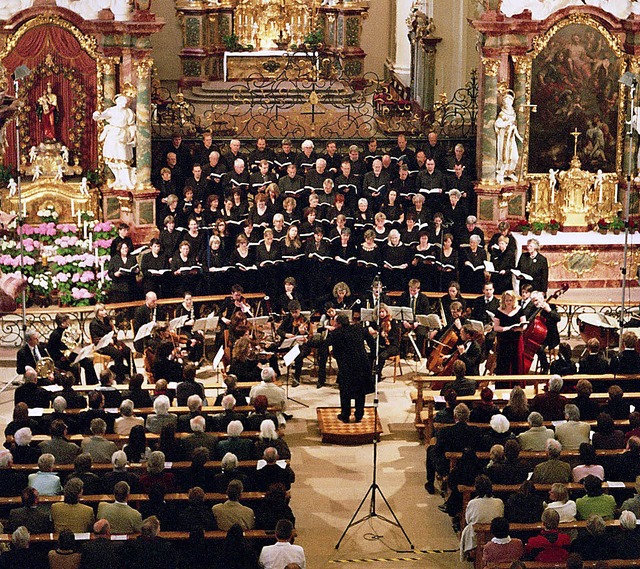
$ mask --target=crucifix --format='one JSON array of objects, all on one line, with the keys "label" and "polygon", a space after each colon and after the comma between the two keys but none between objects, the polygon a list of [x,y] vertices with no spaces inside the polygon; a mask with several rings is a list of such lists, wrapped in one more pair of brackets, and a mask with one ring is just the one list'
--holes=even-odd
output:
[{"label": "crucifix", "polygon": [[578,138],[582,133],[577,131],[577,127],[574,127],[574,131],[569,133],[574,137],[574,157],[577,156],[577,142]]}]

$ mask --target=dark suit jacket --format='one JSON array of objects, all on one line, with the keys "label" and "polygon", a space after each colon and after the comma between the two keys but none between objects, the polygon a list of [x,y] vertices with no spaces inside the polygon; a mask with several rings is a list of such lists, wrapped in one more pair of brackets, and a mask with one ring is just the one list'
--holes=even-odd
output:
[{"label": "dark suit jacket", "polygon": [[23,402],[27,404],[29,408],[34,408],[38,407],[47,408],[50,406],[50,396],[48,391],[34,383],[26,383],[16,389],[14,397],[14,405]]},{"label": "dark suit jacket", "polygon": [[[35,369],[36,365],[36,361],[30,348],[27,343],[18,350],[16,358],[17,358],[16,368],[17,374],[24,374],[26,366],[31,367]],[[39,344],[38,347],[41,357],[47,357],[48,353],[44,344]]]},{"label": "dark suit jacket", "polygon": [[[135,309],[133,322],[134,332],[134,336],[142,326],[149,323],[152,318],[153,310],[149,308],[146,304],[141,305],[143,306],[139,306]],[[142,353],[144,349],[144,340],[139,340],[133,344],[135,348],[139,353]]]},{"label": "dark suit jacket", "polygon": [[484,324],[491,324],[494,320],[486,313],[489,311],[495,314],[499,307],[499,300],[495,295],[490,302],[486,303],[483,295],[482,295],[473,300],[471,318],[480,321]]},{"label": "dark suit jacket", "polygon": [[[431,311],[430,303],[428,297],[423,294],[419,293],[416,302],[415,314],[425,315],[430,313]],[[409,307],[411,306],[411,301],[409,292],[405,291],[401,296],[398,303],[398,306]]]},{"label": "dark suit jacket", "polygon": [[81,553],[81,562],[80,567],[83,569],[110,569],[121,565],[123,549],[121,543],[112,541],[107,538],[100,537],[83,543],[80,549]]},{"label": "dark suit jacket", "polygon": [[48,513],[44,512],[37,507],[31,508],[23,507],[10,510],[9,518],[5,530],[9,533],[11,533],[21,526],[25,526],[32,534],[37,534],[48,533],[52,531],[53,526]]},{"label": "dark suit jacket", "polygon": [[467,423],[459,422],[452,426],[439,430],[435,451],[443,456],[447,452],[461,452],[468,447],[475,449],[478,447],[480,436],[479,438],[480,431],[475,427],[469,426]]}]

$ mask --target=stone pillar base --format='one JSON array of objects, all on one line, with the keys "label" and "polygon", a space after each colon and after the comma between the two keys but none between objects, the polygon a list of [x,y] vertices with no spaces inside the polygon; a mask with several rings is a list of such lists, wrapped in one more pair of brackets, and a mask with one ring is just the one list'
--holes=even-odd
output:
[{"label": "stone pillar base", "polygon": [[159,192],[154,187],[150,186],[136,189],[132,192],[124,190],[116,190],[106,187],[102,188],[103,221],[109,220],[116,223],[121,221],[130,225],[130,235],[135,244],[147,243],[151,238],[159,236],[159,232],[155,224],[156,214],[155,210],[156,198]]},{"label": "stone pillar base", "polygon": [[525,217],[529,184],[520,182],[506,183],[502,185],[490,182],[483,181],[476,184],[475,189],[477,196],[477,213],[478,223],[485,232],[495,233],[499,221],[517,221]]}]

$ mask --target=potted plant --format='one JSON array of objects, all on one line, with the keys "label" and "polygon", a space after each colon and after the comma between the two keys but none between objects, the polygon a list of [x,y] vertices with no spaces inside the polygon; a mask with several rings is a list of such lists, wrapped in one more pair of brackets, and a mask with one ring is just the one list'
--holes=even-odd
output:
[{"label": "potted plant", "polygon": [[522,233],[522,235],[527,235],[530,230],[531,230],[531,226],[530,225],[526,219],[523,219],[516,222],[516,226],[515,227],[518,232]]},{"label": "potted plant", "polygon": [[600,218],[597,222],[597,226],[598,230],[602,235],[606,234],[609,228],[609,224],[604,218]]},{"label": "potted plant", "polygon": [[556,220],[552,218],[549,221],[546,228],[549,233],[555,236],[560,228],[560,223]]},{"label": "potted plant", "polygon": [[638,228],[638,224],[632,219],[629,219],[627,226],[628,229],[630,234],[632,234],[636,232]]},{"label": "potted plant", "polygon": [[625,226],[624,221],[621,217],[617,216],[612,219],[612,220],[609,225],[609,229],[615,234],[617,235],[623,230]]},{"label": "potted plant", "polygon": [[545,228],[546,228],[546,224],[544,222],[536,221],[531,224],[531,228],[532,232],[536,235],[540,235]]}]

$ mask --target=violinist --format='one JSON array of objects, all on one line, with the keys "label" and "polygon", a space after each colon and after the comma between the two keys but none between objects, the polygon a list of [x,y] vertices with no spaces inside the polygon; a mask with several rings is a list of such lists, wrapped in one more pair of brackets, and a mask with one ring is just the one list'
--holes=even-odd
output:
[{"label": "violinist", "polygon": [[501,298],[500,305],[494,318],[494,329],[497,334],[497,346],[496,375],[519,375],[523,373],[524,363],[523,337],[522,333],[526,318],[518,304],[515,292],[511,290],[503,293]]},{"label": "violinist", "polygon": [[413,320],[405,320],[401,323],[406,332],[415,332],[417,340],[417,345],[421,346],[424,342],[428,331],[426,327],[419,324],[415,315],[425,315],[430,313],[430,304],[428,298],[420,292],[421,286],[421,282],[417,279],[411,279],[408,283],[408,291],[404,292],[400,298],[400,306],[412,308]]},{"label": "violinist", "polygon": [[[458,360],[465,364],[466,372],[472,376],[480,375],[479,368],[482,356],[482,348],[477,340],[478,334],[471,324],[467,323],[460,330],[459,341],[457,348],[459,353]],[[460,395],[464,395],[464,393],[457,392]],[[454,374],[455,372],[455,363],[454,365]]]},{"label": "violinist", "polygon": [[110,302],[115,303],[128,302],[137,297],[136,276],[140,271],[135,257],[130,255],[131,250],[127,240],[122,240],[118,248],[118,254],[112,256],[109,263],[108,274],[112,281],[111,289],[109,295]]},{"label": "violinist", "polygon": [[244,336],[248,336],[250,331],[246,313],[241,311],[237,311],[232,314],[229,325],[229,341],[232,347],[238,339]]},{"label": "violinist", "polygon": [[[125,379],[125,375],[131,373],[131,350],[123,343],[116,340],[116,333],[111,343],[99,350],[98,353],[111,357],[114,363],[113,368],[118,383],[124,383]],[[114,327],[103,304],[98,303],[95,307],[93,320],[91,321],[89,329],[92,342],[97,345],[102,338],[109,333],[114,331]]]},{"label": "violinist", "polygon": [[258,360],[253,355],[253,348],[250,340],[248,336],[243,336],[238,339],[233,346],[232,350],[231,361],[228,372],[237,377],[239,382],[260,382],[262,367]]},{"label": "violinist", "polygon": [[[376,316],[376,321],[369,323],[368,331],[370,335],[374,339],[379,335],[379,348],[377,364],[377,370],[378,378],[382,380],[382,372],[386,359],[400,354],[400,330],[398,324],[391,316],[388,306],[382,302],[379,306],[379,311]],[[375,356],[375,345],[371,342],[369,343],[372,355]]]},{"label": "violinist", "polygon": [[243,296],[244,290],[240,284],[234,284],[231,288],[231,295],[224,300],[220,308],[220,321],[223,328],[227,328],[231,322],[231,318],[235,312],[250,313],[250,307]]},{"label": "violinist", "polygon": [[296,387],[300,384],[300,380],[304,358],[310,353],[311,347],[306,345],[312,331],[310,323],[307,319],[301,312],[301,306],[299,302],[295,300],[289,303],[288,308],[289,312],[284,318],[277,332],[282,341],[291,337],[301,336],[300,353],[294,363],[294,378],[291,386]]},{"label": "violinist", "polygon": [[290,302],[294,300],[301,303],[301,297],[296,289],[297,283],[295,277],[288,276],[283,281],[284,292],[278,296],[277,310],[280,314],[284,314],[286,311]]},{"label": "violinist", "polygon": [[448,284],[447,293],[440,298],[439,302],[441,319],[446,321],[446,325],[450,326],[452,322],[451,312],[450,308],[452,303],[455,301],[459,302],[464,310],[466,303],[460,292],[460,286],[458,282],[454,281],[450,281]]},{"label": "violinist", "polygon": [[529,321],[532,324],[536,317],[540,317],[546,328],[546,337],[536,353],[542,373],[545,374],[549,372],[549,363],[546,355],[545,348],[553,349],[558,346],[560,342],[560,338],[557,326],[560,320],[560,316],[553,306],[548,303],[545,298],[543,293],[539,291],[535,291],[531,293],[531,301],[536,310]]},{"label": "violinist", "polygon": [[187,342],[187,347],[188,359],[192,362],[199,362],[203,356],[204,337],[201,331],[193,332],[193,326],[197,318],[192,295],[189,291],[184,292],[183,302],[177,308],[175,315],[177,317],[187,316],[187,320],[183,326],[176,331],[181,335],[186,336]]},{"label": "violinist", "polygon": [[179,346],[174,345],[173,341],[162,341],[156,348],[153,360],[152,372],[153,376],[156,381],[163,379],[169,383],[174,382],[178,383],[182,381],[183,371],[183,366],[184,362],[182,358],[182,354]]}]

